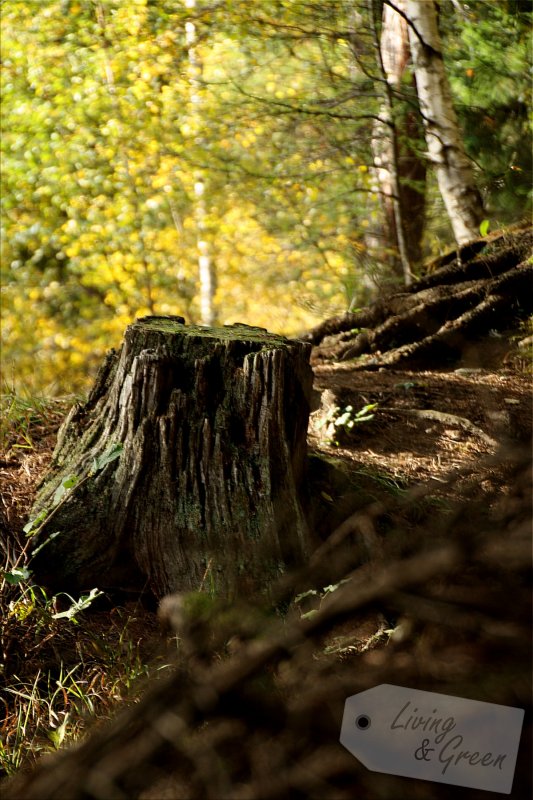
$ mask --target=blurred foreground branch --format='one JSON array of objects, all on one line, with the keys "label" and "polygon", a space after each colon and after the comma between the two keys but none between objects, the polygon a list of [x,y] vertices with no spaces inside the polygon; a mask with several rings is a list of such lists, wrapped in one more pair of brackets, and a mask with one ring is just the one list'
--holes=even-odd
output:
[{"label": "blurred foreground branch", "polygon": [[[344,574],[346,581],[328,596],[315,613],[295,620],[272,618],[268,626],[229,647],[230,656],[221,658],[216,633],[223,625],[224,613],[215,607],[209,617],[195,617],[177,595],[162,606],[162,612],[178,631],[182,656],[173,673],[150,686],[139,703],[125,710],[109,725],[92,733],[82,744],[41,762],[33,772],[4,784],[2,796],[14,800],[124,800],[132,798],[204,798],[353,797],[355,788],[365,797],[398,797],[398,779],[367,772],[338,743],[343,704],[347,696],[383,682],[429,688],[500,703],[528,705],[530,648],[528,644],[529,603],[531,455],[522,451],[506,455],[505,463],[487,459],[486,470],[505,469],[512,492],[500,497],[496,491],[476,509],[471,501],[440,514],[433,530],[415,533],[402,544],[389,533],[378,558]],[[343,659],[326,657],[322,644],[344,625],[354,626],[370,612],[383,613],[389,622],[389,645]],[[410,781],[409,797],[447,797],[445,786]],[[331,537],[330,550],[342,544],[365,515],[359,511],[357,520],[352,518]],[[519,759],[515,786],[526,787],[528,768]],[[365,520],[372,526],[372,516],[391,509],[375,506]]]}]

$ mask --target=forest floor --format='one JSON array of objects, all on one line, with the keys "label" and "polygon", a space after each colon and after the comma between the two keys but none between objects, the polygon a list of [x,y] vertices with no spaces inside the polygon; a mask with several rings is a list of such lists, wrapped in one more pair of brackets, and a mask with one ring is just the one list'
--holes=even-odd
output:
[{"label": "forest floor", "polygon": [[[531,438],[531,375],[527,359],[511,340],[494,355],[492,366],[476,367],[459,364],[445,370],[355,370],[351,363],[314,360],[315,390],[320,396],[320,406],[312,413],[309,432],[313,510],[318,532],[324,541],[348,517],[376,501],[386,508],[417,486],[424,486],[430,505],[413,513],[412,503],[395,509],[394,518],[406,537],[420,538],[421,525],[429,538],[428,520],[444,503],[473,502],[477,508],[468,525],[484,525],[484,510],[505,502],[524,505],[523,487],[517,490],[516,471],[498,454]],[[19,603],[30,613],[37,603],[12,585],[3,601],[4,621],[2,640],[4,675],[11,697],[4,699],[7,714],[3,728],[2,772],[5,776],[30,766],[42,754],[58,747],[58,729],[66,742],[81,736],[92,718],[108,718],[120,702],[137,696],[139,680],[157,671],[168,657],[168,640],[165,646],[155,613],[134,601],[119,608],[96,610],[82,615],[82,625],[48,616],[46,636],[41,625],[29,626]],[[428,632],[415,646],[409,613],[394,617],[374,609],[332,626],[314,656],[328,662],[328,673],[357,663],[361,675],[377,669],[389,680],[392,669],[408,684],[410,675],[425,673],[442,686],[462,686],[465,693],[486,659],[485,645],[461,634],[445,641]],[[68,407],[68,401],[44,401],[40,407],[13,398],[0,457],[1,522],[10,535],[4,556],[7,560],[28,547],[22,529],[27,521],[36,486],[52,455],[57,429]],[[141,796],[148,798],[187,796],[183,784],[174,780]],[[320,606],[326,594],[318,590],[296,610],[300,614]],[[37,684],[47,672],[60,681],[54,697]],[[515,692],[523,695],[523,670],[513,661]],[[482,579],[458,584],[468,593]],[[327,585],[328,576],[325,570],[316,587]],[[504,672],[508,665],[505,657],[495,668]],[[28,697],[34,697],[34,707],[28,713]],[[48,611],[58,611],[55,599],[52,606]]]},{"label": "forest floor", "polygon": [[[316,486],[321,496],[314,508],[319,534],[325,539],[348,516],[371,502],[382,502],[386,508],[396,494],[407,498],[419,488],[437,511],[448,503],[474,507],[469,524],[473,528],[486,525],[482,509],[496,506],[516,492],[516,472],[509,465],[507,454],[517,447],[530,448],[533,422],[531,358],[518,348],[516,338],[496,342],[482,341],[483,356],[473,360],[471,351],[468,359],[444,370],[393,370],[365,371],[347,362],[324,363],[321,357],[314,357],[315,389],[321,395],[320,406],[311,416],[309,431],[310,453],[327,460],[335,469],[319,474]],[[384,647],[388,639],[379,633],[380,617],[375,615],[360,621],[360,625],[349,624],[332,636],[333,641],[347,643],[347,649],[337,648],[341,652],[362,652]],[[396,510],[396,522],[407,536],[432,518],[426,510],[413,514],[408,500],[405,509]],[[454,660],[471,657],[470,647],[454,652]],[[481,361],[485,366],[471,366]]]},{"label": "forest floor", "polygon": [[[349,363],[315,364],[315,389],[322,394],[321,408],[311,416],[310,445],[350,464],[361,465],[404,485],[427,480],[443,480],[451,469],[475,464],[476,460],[493,452],[500,446],[513,441],[527,441],[531,435],[531,377],[517,367],[518,353],[514,365],[496,364],[491,368],[471,368],[460,366],[444,371],[421,370],[415,371],[388,370],[367,372],[355,369]],[[350,429],[344,423],[335,429],[335,421],[344,414],[355,423]],[[364,417],[367,406],[372,419],[357,421],[357,415]]]}]

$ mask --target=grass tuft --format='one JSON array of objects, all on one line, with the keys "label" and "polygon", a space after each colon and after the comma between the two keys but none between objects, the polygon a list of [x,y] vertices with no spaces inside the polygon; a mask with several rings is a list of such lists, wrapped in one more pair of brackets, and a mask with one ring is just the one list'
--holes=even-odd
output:
[{"label": "grass tuft", "polygon": [[58,611],[62,599],[58,596],[48,596],[44,588],[31,584],[31,578],[14,586],[4,582],[0,597],[2,618],[0,622],[1,670],[4,686],[1,697],[4,710],[4,722],[1,729],[0,776],[8,776],[35,763],[40,754],[53,751],[80,738],[93,721],[110,718],[119,704],[136,700],[142,680],[158,669],[159,636],[154,616],[140,608],[114,608],[109,611],[82,611],[73,617],[63,617]]},{"label": "grass tuft", "polygon": [[64,417],[67,409],[73,402],[73,398],[50,398],[35,394],[25,390],[18,391],[4,381],[0,391],[0,450],[5,457],[17,451],[26,451],[35,449],[35,439],[41,439],[48,433],[56,431],[58,426]]},{"label": "grass tuft", "polygon": [[52,752],[79,739],[94,721],[109,718],[121,703],[135,701],[145,678],[160,668],[161,639],[154,614],[132,604],[125,608],[111,607],[104,611],[88,608],[92,603],[80,601],[98,597],[96,591],[81,599],[49,594],[45,588],[33,583],[29,558],[32,542],[23,532],[36,486],[51,457],[57,430],[73,400],[39,397],[27,392],[18,393],[4,383],[0,397],[2,419],[0,430],[0,667],[2,722],[0,726],[0,778],[31,767],[42,754]]}]

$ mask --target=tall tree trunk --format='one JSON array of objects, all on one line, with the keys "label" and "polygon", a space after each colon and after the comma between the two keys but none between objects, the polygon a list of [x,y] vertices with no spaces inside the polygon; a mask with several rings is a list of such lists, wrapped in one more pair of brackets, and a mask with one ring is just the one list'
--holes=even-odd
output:
[{"label": "tall tree trunk", "polygon": [[[410,263],[413,268],[420,267],[423,261],[422,243],[425,226],[426,198],[426,178],[427,174],[426,161],[417,150],[417,146],[423,139],[422,121],[419,112],[412,108],[406,108],[397,124],[401,133],[399,147],[398,169],[400,182],[400,194],[402,206],[405,210],[404,217],[404,226],[407,250]],[[415,82],[413,76],[413,87]]]},{"label": "tall tree trunk", "polygon": [[[382,202],[389,242],[395,245],[393,249],[397,252],[405,286],[412,284],[412,274],[406,238],[400,185],[398,132],[396,126],[393,91],[394,73],[389,73],[384,57],[382,45],[379,40],[376,0],[370,0],[376,57],[384,88],[384,102],[380,111],[380,120],[375,124],[372,145],[381,191]],[[393,264],[397,259],[393,256]]]},{"label": "tall tree trunk", "polygon": [[452,101],[451,92],[444,65],[441,42],[438,27],[436,3],[432,0],[407,0],[405,10],[409,25],[409,34],[419,100],[424,122],[426,140],[430,159],[436,170],[438,184],[451,224],[457,244],[464,244],[479,236],[479,225],[484,215],[481,197],[476,187],[472,167],[465,150],[462,135]]},{"label": "tall tree trunk", "polygon": [[[197,234],[198,266],[200,293],[200,320],[202,324],[210,326],[215,322],[215,315],[214,299],[216,288],[216,278],[215,269],[206,234],[205,178],[201,171],[196,171],[195,176],[194,192],[195,196],[195,211]],[[197,51],[197,35],[196,26],[192,18],[186,22],[186,44],[188,49],[189,69],[189,77],[191,89],[191,98],[192,112],[195,118],[200,118],[202,101],[200,76],[202,71],[202,64]],[[196,0],[185,0],[186,7],[194,11],[196,7]]]},{"label": "tall tree trunk", "polygon": [[[397,168],[402,215],[408,259],[412,267],[422,263],[422,238],[424,229],[425,203],[426,163],[417,150],[417,145],[423,138],[422,120],[419,112],[410,105],[398,98],[396,102],[395,125],[398,151],[396,168]],[[408,28],[405,18],[393,8],[385,4],[383,8],[383,20],[380,45],[383,67],[386,78],[394,94],[399,90],[411,59]],[[380,170],[380,177],[386,216],[391,221],[390,234],[391,243],[396,244],[397,240],[392,204],[389,197],[390,193],[386,188],[390,183],[389,177],[390,169],[387,165],[390,159],[383,158]],[[394,6],[405,13],[405,0],[397,0]],[[416,83],[412,75],[411,82],[413,89]]]},{"label": "tall tree trunk", "polygon": [[95,587],[138,591],[147,585],[157,598],[169,592],[208,587],[230,597],[242,592],[263,591],[285,567],[300,564],[309,552],[308,529],[300,498],[305,495],[306,439],[312,376],[309,364],[310,344],[277,337],[262,329],[239,325],[217,328],[185,326],[182,318],[146,317],[128,327],[120,353],[110,353],[86,404],[74,408],[61,430],[51,469],[37,495],[34,516],[46,515],[36,526],[37,542],[46,543],[32,562],[35,576],[46,585],[66,592]]}]

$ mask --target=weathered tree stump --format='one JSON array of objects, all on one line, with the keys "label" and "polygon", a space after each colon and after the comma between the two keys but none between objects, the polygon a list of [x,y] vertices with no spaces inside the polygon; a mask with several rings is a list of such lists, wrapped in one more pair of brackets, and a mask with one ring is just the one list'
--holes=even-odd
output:
[{"label": "weathered tree stump", "polygon": [[32,516],[48,513],[37,532],[37,543],[46,543],[31,563],[37,579],[57,590],[78,590],[91,587],[139,590],[146,586],[158,597],[175,590],[213,589],[227,596],[264,589],[285,568],[301,563],[309,552],[309,534],[302,505],[306,463],[306,438],[312,382],[309,344],[273,335],[264,330],[239,324],[216,329],[184,325],[183,318],[151,316],[140,319],[127,328],[120,352],[110,351],[86,403],[74,407],[61,428],[51,467],[38,493]]}]

